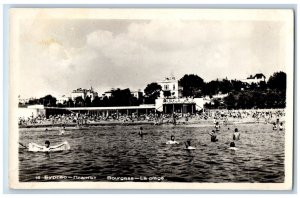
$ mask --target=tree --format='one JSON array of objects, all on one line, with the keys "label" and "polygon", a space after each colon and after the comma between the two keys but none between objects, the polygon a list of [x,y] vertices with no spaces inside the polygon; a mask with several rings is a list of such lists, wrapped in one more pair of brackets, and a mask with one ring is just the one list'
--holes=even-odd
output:
[{"label": "tree", "polygon": [[183,90],[182,95],[188,97],[199,97],[202,95],[201,91],[204,85],[204,82],[202,78],[197,75],[191,74],[189,75],[184,75],[179,81],[180,86],[182,86]]},{"label": "tree", "polygon": [[66,104],[66,106],[70,107],[74,107],[74,102],[70,97]]},{"label": "tree", "polygon": [[228,93],[233,90],[233,87],[230,81],[226,79],[224,79],[221,81],[219,81],[219,91],[224,94]]},{"label": "tree", "polygon": [[30,99],[28,102],[29,105],[42,104],[44,103],[41,103],[40,99]]},{"label": "tree", "polygon": [[101,102],[100,106],[105,106],[103,107],[107,106],[110,106],[110,101],[108,97],[106,96],[104,96],[102,100],[102,104]]},{"label": "tree", "polygon": [[56,98],[51,95],[47,95],[39,99],[39,104],[44,104],[42,105],[52,107],[56,106],[56,100],[57,102]]},{"label": "tree", "polygon": [[212,102],[214,107],[217,108],[222,104],[220,103],[219,99],[213,99],[213,101]]},{"label": "tree", "polygon": [[271,76],[270,77],[267,84],[270,89],[275,89],[286,92],[286,73],[285,73],[281,71],[280,72],[276,72]]},{"label": "tree", "polygon": [[231,93],[226,97],[224,99],[224,104],[228,107],[226,108],[231,109],[235,108],[236,104],[236,99],[232,93]]},{"label": "tree", "polygon": [[217,80],[213,80],[207,83],[205,83],[203,91],[204,95],[208,95],[211,96],[216,94],[219,93],[220,89],[219,90],[220,84],[220,83],[218,79]]},{"label": "tree", "polygon": [[268,89],[267,88],[267,83],[264,81],[260,81],[258,84],[259,89],[264,90]]},{"label": "tree", "polygon": [[79,96],[75,98],[75,105],[76,107],[80,107],[84,106],[84,101],[82,97],[80,96]]},{"label": "tree", "polygon": [[145,99],[145,103],[154,103],[156,98],[157,99],[160,95],[160,92],[162,89],[161,85],[160,85],[156,83],[152,83],[148,84],[144,90],[146,96]]},{"label": "tree", "polygon": [[244,88],[246,87],[244,83],[242,81],[236,80],[231,80],[232,88],[233,91],[240,91]]},{"label": "tree", "polygon": [[135,101],[133,96],[128,88],[122,90],[118,88],[119,89],[112,90],[112,94],[110,98],[109,98],[111,106],[129,106],[136,105]]},{"label": "tree", "polygon": [[92,106],[94,107],[98,107],[101,106],[101,101],[99,97],[97,96],[95,96],[92,102]]},{"label": "tree", "polygon": [[84,105],[87,107],[90,107],[92,103],[91,100],[92,99],[88,96],[87,95],[84,101]]}]

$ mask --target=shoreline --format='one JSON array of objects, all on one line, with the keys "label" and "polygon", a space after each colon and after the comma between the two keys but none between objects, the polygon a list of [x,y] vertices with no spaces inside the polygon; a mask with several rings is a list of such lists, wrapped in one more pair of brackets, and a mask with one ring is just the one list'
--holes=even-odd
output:
[{"label": "shoreline", "polygon": [[[114,126],[137,126],[141,125],[156,126],[179,126],[194,127],[192,126],[199,127],[214,126],[214,125],[213,121],[207,120],[209,121],[205,121],[201,120],[202,121],[183,122],[179,122],[175,125],[172,124],[174,123],[163,123],[155,125],[154,122],[137,121],[133,122],[122,123],[120,122],[101,122],[89,123],[82,125],[78,128],[76,123],[56,124],[38,124],[22,126],[19,126],[19,130],[32,129],[40,129],[44,128],[49,130],[53,129],[54,130],[60,129],[63,125],[67,130],[68,128],[80,130],[81,129],[85,129],[97,127]],[[265,124],[264,122],[258,122],[252,121],[246,120],[248,121],[232,121],[228,122],[226,126],[228,125],[229,126],[241,124]],[[266,124],[271,124],[272,123],[268,123]],[[224,128],[224,125],[220,125],[223,126]]]}]

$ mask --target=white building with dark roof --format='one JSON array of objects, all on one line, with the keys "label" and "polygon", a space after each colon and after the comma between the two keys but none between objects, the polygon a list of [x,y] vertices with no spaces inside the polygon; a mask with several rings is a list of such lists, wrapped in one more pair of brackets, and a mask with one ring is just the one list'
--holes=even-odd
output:
[{"label": "white building with dark roof", "polygon": [[258,74],[253,75],[255,76],[251,75],[246,79],[240,80],[243,82],[250,84],[254,83],[257,84],[263,81],[266,81],[266,77],[261,73],[256,73]]}]

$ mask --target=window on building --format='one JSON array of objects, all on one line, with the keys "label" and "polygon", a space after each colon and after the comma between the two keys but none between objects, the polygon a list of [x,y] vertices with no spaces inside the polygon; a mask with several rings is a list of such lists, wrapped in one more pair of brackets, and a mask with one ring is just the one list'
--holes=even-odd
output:
[{"label": "window on building", "polygon": [[169,88],[168,84],[167,86],[166,84],[164,87],[165,90],[168,90]]},{"label": "window on building", "polygon": [[173,90],[175,90],[175,84],[173,84]]}]

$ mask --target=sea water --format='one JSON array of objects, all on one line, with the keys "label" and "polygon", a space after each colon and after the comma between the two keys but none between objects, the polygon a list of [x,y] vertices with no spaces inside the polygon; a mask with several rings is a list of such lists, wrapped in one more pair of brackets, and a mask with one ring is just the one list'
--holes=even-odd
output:
[{"label": "sea water", "polygon": [[[45,140],[49,140],[53,146],[66,141],[70,144],[71,150],[67,151],[46,153],[38,152],[29,152],[24,148],[19,148],[19,178],[21,182],[74,181],[112,181],[112,179],[125,179],[131,178],[135,181],[187,182],[254,182],[273,183],[284,182],[284,143],[285,131],[272,131],[272,124],[240,124],[234,125],[222,126],[218,136],[219,142],[210,142],[210,134],[214,126],[203,126],[183,125],[177,126],[169,125],[157,126],[143,125],[135,126],[109,126],[93,127],[82,129],[68,129],[64,135],[59,135],[59,130],[31,129],[21,129],[19,141],[24,144],[31,142],[44,145]],[[240,140],[235,142],[237,149],[234,153],[228,149],[235,128],[239,129],[241,136]],[[180,144],[170,145],[165,144],[173,134]],[[185,150],[184,141],[191,140],[191,146],[195,146],[197,150]],[[141,137],[138,132],[141,126],[145,134]]]}]

